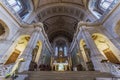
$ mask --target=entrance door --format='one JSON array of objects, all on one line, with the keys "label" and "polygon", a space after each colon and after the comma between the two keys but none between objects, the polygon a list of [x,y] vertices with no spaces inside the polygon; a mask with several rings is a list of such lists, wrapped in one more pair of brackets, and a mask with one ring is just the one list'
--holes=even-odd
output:
[{"label": "entrance door", "polygon": [[107,49],[103,50],[103,51],[108,60],[113,63],[117,63],[118,64],[119,63],[120,65],[120,62],[110,49]]}]

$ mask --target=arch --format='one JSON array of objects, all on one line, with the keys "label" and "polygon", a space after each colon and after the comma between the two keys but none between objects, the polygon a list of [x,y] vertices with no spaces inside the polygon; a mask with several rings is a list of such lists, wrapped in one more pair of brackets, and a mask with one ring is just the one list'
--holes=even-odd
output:
[{"label": "arch", "polygon": [[62,37],[56,37],[53,41],[53,47],[55,51],[55,56],[58,56],[58,53],[61,51],[63,51],[65,57],[66,56],[68,55],[69,42],[66,38]]},{"label": "arch", "polygon": [[79,7],[74,5],[68,4],[66,4],[62,3],[64,4],[58,3],[57,4],[53,4],[48,6],[47,4],[46,6],[39,8],[39,9],[36,13],[37,15],[35,16],[38,16],[41,22],[42,22],[48,18],[56,15],[66,15],[76,18],[78,21],[81,17],[82,19],[86,14],[84,9],[82,9],[79,5]]},{"label": "arch", "polygon": [[9,29],[7,25],[6,26],[5,22],[0,19],[0,39],[4,39],[8,37],[7,36],[9,35]]},{"label": "arch", "polygon": [[95,10],[96,8],[96,3],[98,5],[100,1],[98,0],[90,0],[89,3],[88,8],[91,13],[98,19],[102,16],[101,13]]},{"label": "arch", "polygon": [[90,12],[94,15],[99,19],[103,14],[104,16],[104,12],[105,13],[105,15],[107,10],[107,14],[112,8],[114,8],[119,0],[90,0],[89,4],[89,8]]},{"label": "arch", "polygon": [[87,46],[85,42],[85,40],[81,39],[80,42],[80,49],[83,57],[84,63],[85,61],[84,66],[86,69],[87,70],[93,71],[94,69],[94,67],[90,57],[91,56],[89,48],[87,48]]},{"label": "arch", "polygon": [[37,69],[37,65],[39,65],[40,60],[39,62],[40,58],[42,49],[42,41],[40,40],[38,40],[35,47],[34,48],[32,52],[32,59],[30,63],[29,70],[31,71],[35,71],[33,70]]},{"label": "arch", "polygon": [[116,35],[120,37],[120,22],[119,20],[114,28],[113,26],[113,29],[116,34]]},{"label": "arch", "polygon": [[119,51],[107,37],[102,34],[98,33],[94,33],[93,35],[92,33],[92,37],[98,49],[105,58],[109,61],[113,63],[120,63]]},{"label": "arch", "polygon": [[82,38],[80,41],[80,49],[82,52],[83,58],[86,63],[88,60],[87,55],[86,57],[85,51],[83,46],[87,45],[86,44],[84,40]]},{"label": "arch", "polygon": [[59,37],[63,37],[68,38],[66,39],[70,42],[72,42],[72,37],[73,37],[71,33],[65,30],[55,30],[55,31],[49,34],[48,37],[50,42],[53,42],[54,39],[59,36]]},{"label": "arch", "polygon": [[43,45],[41,40],[40,40],[38,41],[37,42],[36,47],[34,49],[36,52],[34,61],[38,64],[39,64],[39,59],[42,51],[42,47]]},{"label": "arch", "polygon": [[[24,19],[26,16],[27,15],[33,11],[33,7],[31,3],[32,3],[31,0],[5,0],[6,7],[9,9],[13,11],[11,12],[17,13],[21,19]],[[8,8],[8,7],[9,7],[10,8]]]},{"label": "arch", "polygon": [[101,0],[100,3],[100,7],[104,10],[108,9],[110,6],[111,4],[112,6],[112,3],[116,0]]},{"label": "arch", "polygon": [[15,63],[18,57],[22,54],[26,47],[30,38],[30,36],[28,35],[23,35],[19,37],[13,45],[12,51],[11,52],[8,57],[8,58],[4,64],[6,65],[9,64]]},{"label": "arch", "polygon": [[67,38],[61,37],[56,37],[53,41],[54,47],[55,49],[56,42],[60,40],[63,41],[64,41],[65,45],[69,47],[69,40],[68,42]]}]

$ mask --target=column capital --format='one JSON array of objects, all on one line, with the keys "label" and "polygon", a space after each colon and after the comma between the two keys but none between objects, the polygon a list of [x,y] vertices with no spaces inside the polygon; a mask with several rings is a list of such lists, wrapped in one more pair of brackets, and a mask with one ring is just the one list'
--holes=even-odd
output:
[{"label": "column capital", "polygon": [[78,24],[79,28],[80,27],[84,25],[87,25],[88,23],[83,21],[79,21]]},{"label": "column capital", "polygon": [[76,30],[80,31],[82,28],[83,27],[87,27],[87,23],[82,21],[78,22],[78,28],[77,26],[78,29]]},{"label": "column capital", "polygon": [[79,27],[83,26],[87,26],[91,27],[100,26],[101,24],[102,23],[95,21],[97,22],[89,22],[79,21],[78,24]]},{"label": "column capital", "polygon": [[36,22],[38,23],[28,24],[23,24],[20,26],[25,27],[43,27],[43,23],[41,22]]},{"label": "column capital", "polygon": [[43,23],[41,22],[37,22],[39,23],[34,23],[33,26],[36,27],[43,27]]}]

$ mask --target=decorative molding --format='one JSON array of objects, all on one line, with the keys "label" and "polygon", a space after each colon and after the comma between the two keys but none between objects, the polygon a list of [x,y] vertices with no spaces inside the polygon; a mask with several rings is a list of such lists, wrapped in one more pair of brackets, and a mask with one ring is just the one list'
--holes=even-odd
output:
[{"label": "decorative molding", "polygon": [[84,16],[85,16],[83,11],[80,11],[82,10],[77,8],[66,6],[52,6],[54,7],[50,7],[40,11],[41,12],[36,15],[38,16],[40,21],[42,22],[48,18],[52,16],[59,15],[64,15],[71,16],[75,18],[80,21],[81,20],[83,20]]}]

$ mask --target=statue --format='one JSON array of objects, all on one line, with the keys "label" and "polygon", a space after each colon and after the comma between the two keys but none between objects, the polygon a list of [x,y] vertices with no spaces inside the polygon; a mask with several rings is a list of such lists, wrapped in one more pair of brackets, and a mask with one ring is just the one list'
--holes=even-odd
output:
[{"label": "statue", "polygon": [[6,78],[10,78],[8,77],[16,78],[17,77],[16,73],[18,73],[18,68],[19,70],[20,63],[25,61],[24,58],[19,58],[21,59],[18,59],[13,67],[11,72],[4,77]]}]

